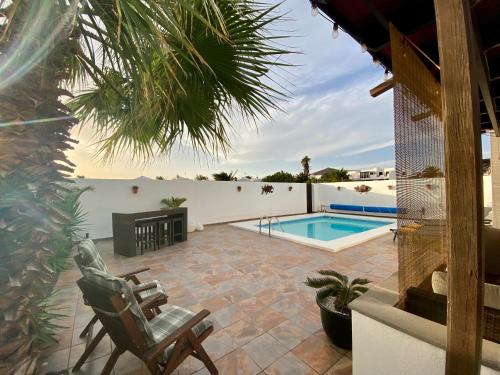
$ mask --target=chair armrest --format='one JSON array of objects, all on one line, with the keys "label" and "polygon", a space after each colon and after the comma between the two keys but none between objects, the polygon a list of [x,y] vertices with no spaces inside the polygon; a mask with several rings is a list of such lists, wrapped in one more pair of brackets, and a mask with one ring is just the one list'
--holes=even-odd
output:
[{"label": "chair armrest", "polygon": [[159,292],[147,297],[139,305],[142,310],[149,310],[153,308],[158,307],[164,304],[165,304],[165,295]]},{"label": "chair armrest", "polygon": [[138,284],[139,282],[136,276],[137,274],[145,272],[150,270],[150,268],[148,267],[144,267],[133,271],[131,271],[116,275],[116,277],[122,278],[128,280],[132,280],[134,283]]},{"label": "chair armrest", "polygon": [[210,311],[204,309],[197,314],[191,319],[157,344],[150,350],[145,354],[145,358],[149,361],[154,359],[163,353],[166,348],[186,334],[190,330],[197,324],[210,315]]},{"label": "chair armrest", "polygon": [[154,289],[158,287],[158,284],[155,282],[148,282],[146,283],[136,284],[132,286],[132,290],[134,294],[136,294],[147,290]]}]

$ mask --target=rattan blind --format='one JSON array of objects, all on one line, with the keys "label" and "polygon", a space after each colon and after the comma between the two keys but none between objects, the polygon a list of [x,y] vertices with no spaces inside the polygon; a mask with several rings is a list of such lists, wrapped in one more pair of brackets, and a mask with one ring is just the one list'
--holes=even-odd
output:
[{"label": "rattan blind", "polygon": [[446,242],[446,213],[444,141],[444,134],[441,113],[441,104],[440,85],[432,75],[403,35],[391,25],[391,42],[394,85],[395,151],[397,185],[399,280],[400,296],[403,304],[406,289],[410,287],[427,287],[433,271],[445,265],[447,259]]}]

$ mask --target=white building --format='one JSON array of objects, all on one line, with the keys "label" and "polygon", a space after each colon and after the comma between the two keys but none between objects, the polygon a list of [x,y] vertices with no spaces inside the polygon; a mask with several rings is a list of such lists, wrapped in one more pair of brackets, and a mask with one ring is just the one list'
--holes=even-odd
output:
[{"label": "white building", "polygon": [[370,169],[352,170],[348,171],[351,180],[375,180],[396,179],[395,168],[386,168],[376,167]]}]

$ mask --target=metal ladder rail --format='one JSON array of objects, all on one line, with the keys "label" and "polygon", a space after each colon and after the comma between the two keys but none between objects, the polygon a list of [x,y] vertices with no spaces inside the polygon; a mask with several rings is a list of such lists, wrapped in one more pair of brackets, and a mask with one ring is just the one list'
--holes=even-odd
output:
[{"label": "metal ladder rail", "polygon": [[278,224],[280,228],[281,232],[284,232],[284,230],[280,221],[277,217],[276,217],[272,217],[271,220],[274,218],[275,220]]},{"label": "metal ladder rail", "polygon": [[[271,228],[272,220],[275,219],[279,226],[281,231],[284,232],[284,230],[280,221],[278,218],[273,216],[274,217],[265,217],[266,220],[267,218],[268,224],[268,236],[271,237]],[[259,220],[259,234],[262,234],[262,221],[263,217],[260,217]]]}]

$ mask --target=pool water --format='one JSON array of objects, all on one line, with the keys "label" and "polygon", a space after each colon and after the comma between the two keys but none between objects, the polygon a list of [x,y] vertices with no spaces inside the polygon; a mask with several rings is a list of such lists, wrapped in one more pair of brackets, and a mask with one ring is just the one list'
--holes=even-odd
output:
[{"label": "pool water", "polygon": [[[271,229],[275,231],[282,231],[291,234],[324,241],[329,241],[374,229],[384,226],[392,224],[391,222],[360,219],[348,218],[329,216],[316,216],[316,217],[285,221],[281,222],[281,226],[276,222],[271,223]],[[268,230],[269,224],[262,224],[262,230]]]}]

